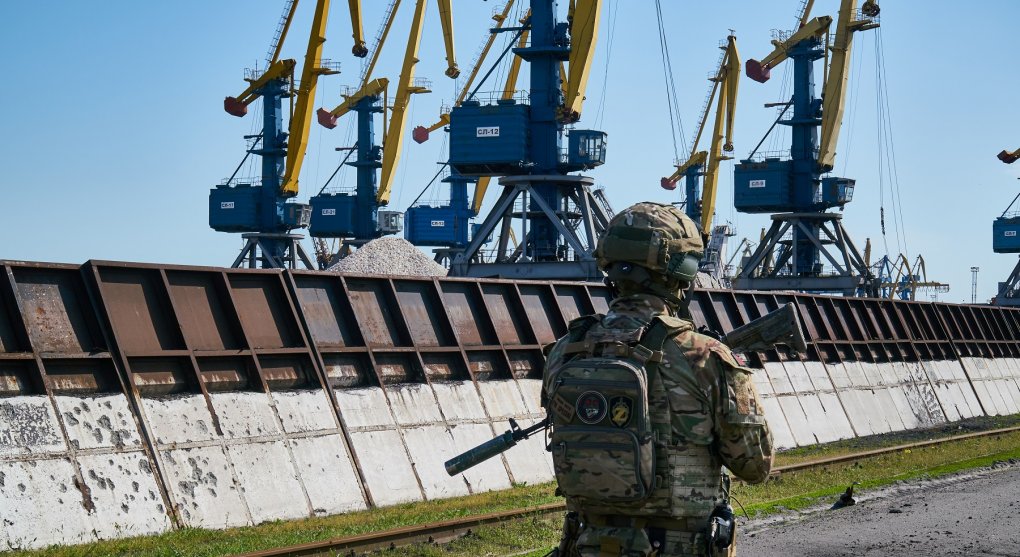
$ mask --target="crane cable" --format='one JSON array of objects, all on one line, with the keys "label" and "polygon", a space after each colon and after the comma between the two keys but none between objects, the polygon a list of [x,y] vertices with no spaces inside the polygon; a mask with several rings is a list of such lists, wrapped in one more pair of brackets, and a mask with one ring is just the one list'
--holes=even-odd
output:
[{"label": "crane cable", "polygon": [[[687,151],[687,146],[683,131],[683,124],[680,116],[679,105],[677,98],[677,89],[672,69],[670,56],[666,36],[665,27],[660,0],[655,1],[660,48],[660,53],[662,61],[667,101],[674,152],[675,161],[680,162],[680,150]],[[679,148],[677,141],[678,134],[680,141]]]},{"label": "crane cable", "polygon": [[874,42],[876,55],[876,84],[877,90],[876,99],[878,118],[879,174],[879,182],[881,198],[880,215],[882,219],[883,241],[885,241],[884,210],[885,194],[885,181],[888,176],[889,180],[894,226],[897,236],[897,247],[909,260],[909,254],[904,222],[902,197],[899,184],[891,117],[887,83],[888,79],[886,70],[881,28],[876,30]]},{"label": "crane cable", "polygon": [[601,124],[603,120],[606,98],[610,61],[613,50],[616,24],[618,20],[618,10],[620,2],[610,3],[610,8],[608,16],[609,37],[607,43],[602,85],[599,103],[596,112],[594,129],[601,129]]}]

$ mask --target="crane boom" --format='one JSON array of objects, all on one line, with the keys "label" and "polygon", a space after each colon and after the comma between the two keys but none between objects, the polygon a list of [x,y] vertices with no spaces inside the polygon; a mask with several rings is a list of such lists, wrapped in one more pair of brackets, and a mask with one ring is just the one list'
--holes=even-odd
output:
[{"label": "crane boom", "polygon": [[438,0],[440,18],[448,67],[444,74],[451,78],[457,78],[461,73],[456,61],[454,45],[454,35],[452,15],[452,0]]},{"label": "crane boom", "polygon": [[572,16],[570,21],[571,45],[565,91],[564,106],[560,115],[561,120],[567,123],[577,122],[580,118],[587,84],[590,74],[599,28],[602,0],[577,0],[571,3]]},{"label": "crane boom", "polygon": [[[507,19],[515,0],[508,0],[501,14],[493,14],[492,19],[497,22],[495,28],[497,32],[490,32],[486,41],[470,73],[453,106],[459,106],[466,97],[498,33]],[[448,125],[450,121],[450,116],[448,111],[441,113],[437,122],[430,126],[417,126],[412,132],[412,139],[417,143],[423,143],[428,140],[430,133]]]},{"label": "crane boom", "polygon": [[396,168],[400,158],[407,115],[407,108],[412,94],[429,92],[427,88],[418,87],[413,84],[425,16],[426,0],[417,0],[396,93],[393,102],[388,130],[383,140],[383,159],[377,201],[382,205],[388,204]]},{"label": "crane boom", "polygon": [[352,48],[352,54],[357,57],[362,58],[367,55],[368,50],[364,35],[363,26],[361,4],[361,0],[348,0],[352,24],[354,44]]},{"label": "crane boom", "polygon": [[1011,164],[1020,158],[1020,148],[1011,152],[1010,151],[1002,150],[997,156],[999,160],[1007,164]]},{"label": "crane boom", "polygon": [[763,83],[769,80],[771,69],[777,66],[788,58],[790,48],[802,41],[814,37],[819,37],[825,34],[832,22],[832,18],[828,16],[820,16],[813,19],[804,24],[784,41],[774,40],[772,42],[774,49],[771,53],[760,61],[751,59],[746,62],[746,72],[748,77],[756,81]]},{"label": "crane boom", "polygon": [[225,97],[224,102],[224,110],[233,116],[242,117],[247,114],[247,106],[259,97],[257,91],[271,81],[277,79],[290,78],[297,63],[292,58],[274,61],[261,76],[255,79],[247,79],[249,86],[240,94],[235,97]]},{"label": "crane boom", "polygon": [[387,89],[389,81],[385,78],[379,78],[370,81],[355,93],[348,95],[343,95],[345,100],[330,112],[320,107],[317,112],[317,119],[319,124],[331,130],[336,127],[338,119],[347,113],[361,100],[366,97],[381,95]]},{"label": "crane boom", "polygon": [[[669,177],[661,180],[662,188],[673,190],[677,181],[692,169],[705,167],[701,200],[700,223],[703,231],[710,233],[718,184],[719,162],[733,158],[723,154],[722,151],[729,152],[733,150],[732,138],[734,125],[735,110],[740,74],[740,61],[735,36],[729,35],[723,48],[724,53],[716,73],[710,80],[713,82],[706,109],[701,118],[690,156],[684,164],[678,166],[676,171]],[[718,93],[718,100],[713,129],[708,152],[696,150],[705,127],[712,104]],[[693,199],[688,199],[687,203],[693,203]]]},{"label": "crane boom", "polygon": [[[851,54],[852,39],[854,32],[878,27],[878,23],[867,17],[859,20],[855,19],[857,0],[842,0],[836,27],[835,43],[831,46],[831,60],[829,64],[828,75],[823,91],[822,122],[819,141],[818,164],[824,173],[833,169],[836,148],[844,112]],[[864,12],[869,14],[870,8],[864,8]],[[866,5],[873,5],[876,10],[878,5],[866,3]]]},{"label": "crane boom", "polygon": [[289,127],[289,141],[287,152],[286,170],[280,189],[282,195],[290,197],[298,195],[298,181],[308,139],[312,113],[311,108],[315,96],[317,80],[320,75],[338,73],[334,71],[321,67],[320,63],[323,44],[326,40],[325,36],[329,9],[329,0],[318,0],[314,15],[296,100]]},{"label": "crane boom", "polygon": [[718,183],[719,162],[733,158],[722,154],[722,150],[733,151],[732,137],[740,71],[740,62],[734,35],[730,35],[727,40],[726,54],[716,79],[719,86],[719,99],[702,190],[702,230],[710,234]]}]

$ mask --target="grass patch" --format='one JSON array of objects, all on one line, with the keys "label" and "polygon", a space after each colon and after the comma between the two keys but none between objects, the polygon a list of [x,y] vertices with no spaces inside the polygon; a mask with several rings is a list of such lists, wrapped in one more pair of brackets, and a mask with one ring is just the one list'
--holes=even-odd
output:
[{"label": "grass patch", "polygon": [[[142,556],[218,556],[261,550],[485,513],[557,502],[552,483],[535,486],[517,486],[509,490],[446,500],[415,503],[335,516],[278,522],[221,531],[190,528],[161,535],[100,542],[85,545],[57,547],[34,551],[16,551],[4,555],[31,557],[87,557],[103,555]],[[734,495],[753,518],[789,509],[802,509],[823,501],[830,502],[852,482],[861,482],[859,489],[865,490],[921,477],[937,477],[1020,457],[1020,431],[872,457],[865,460],[787,473],[758,485],[734,485]],[[527,557],[540,557],[558,541],[560,519],[533,518],[513,523],[482,527],[470,535],[441,546],[421,544],[385,552],[386,557],[472,557],[492,555]],[[955,424],[943,432],[936,431],[861,439],[790,451],[777,456],[777,465],[784,465],[963,432]],[[984,429],[1007,427],[1014,423],[985,420]],[[966,431],[979,428],[963,426]]]}]

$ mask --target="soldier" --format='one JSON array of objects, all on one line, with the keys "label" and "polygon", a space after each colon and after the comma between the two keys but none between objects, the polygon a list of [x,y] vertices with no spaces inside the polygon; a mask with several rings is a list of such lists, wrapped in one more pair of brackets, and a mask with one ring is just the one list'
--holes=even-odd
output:
[{"label": "soldier", "polygon": [[560,547],[552,553],[567,557],[735,555],[732,512],[728,503],[728,479],[721,466],[749,483],[765,481],[773,464],[772,441],[749,369],[741,366],[727,347],[715,339],[696,332],[687,312],[685,294],[695,277],[704,245],[697,225],[674,206],[640,202],[615,216],[596,248],[598,262],[616,296],[605,315],[581,317],[569,323],[569,332],[549,349],[543,381],[542,401],[553,423],[550,445],[560,494],[566,498],[568,512]]}]

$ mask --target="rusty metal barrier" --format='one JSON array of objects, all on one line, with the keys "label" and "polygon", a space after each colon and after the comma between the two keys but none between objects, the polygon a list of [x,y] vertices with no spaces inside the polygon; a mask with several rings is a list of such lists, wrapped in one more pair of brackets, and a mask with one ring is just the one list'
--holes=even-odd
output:
[{"label": "rusty metal barrier", "polygon": [[[71,475],[86,513],[106,496],[89,489],[103,469],[100,459],[116,457],[119,467],[150,471],[148,481],[132,471],[123,484],[142,483],[137,493],[124,494],[124,507],[101,516],[122,530],[102,537],[155,532],[182,525],[220,527],[379,505],[360,462],[337,393],[362,389],[392,390],[404,385],[537,380],[541,377],[542,347],[565,333],[572,318],[608,309],[610,291],[602,284],[342,275],[305,271],[253,270],[93,261],[80,266],[3,260],[0,281],[0,402],[22,413],[0,412],[0,421],[26,419],[49,425],[40,429],[0,433],[0,465],[47,459],[53,469]],[[731,330],[791,301],[797,306],[809,348],[803,356],[777,350],[749,355],[750,365],[761,368],[769,362],[873,363],[1020,357],[1020,310],[1000,307],[831,297],[804,294],[707,290],[695,292],[690,308],[695,324],[719,331]],[[302,495],[291,501],[276,501],[258,480],[237,471],[251,465],[270,478],[296,478],[282,489]],[[350,464],[350,475],[325,470],[314,458],[322,450]],[[323,501],[317,482],[354,486],[344,500]],[[211,470],[232,476],[242,493],[224,493]],[[252,443],[274,458],[267,464],[243,449]],[[93,400],[110,406],[101,412],[74,409]],[[145,502],[149,518],[137,518],[131,506]],[[230,509],[221,516],[207,510],[215,505]]]}]

